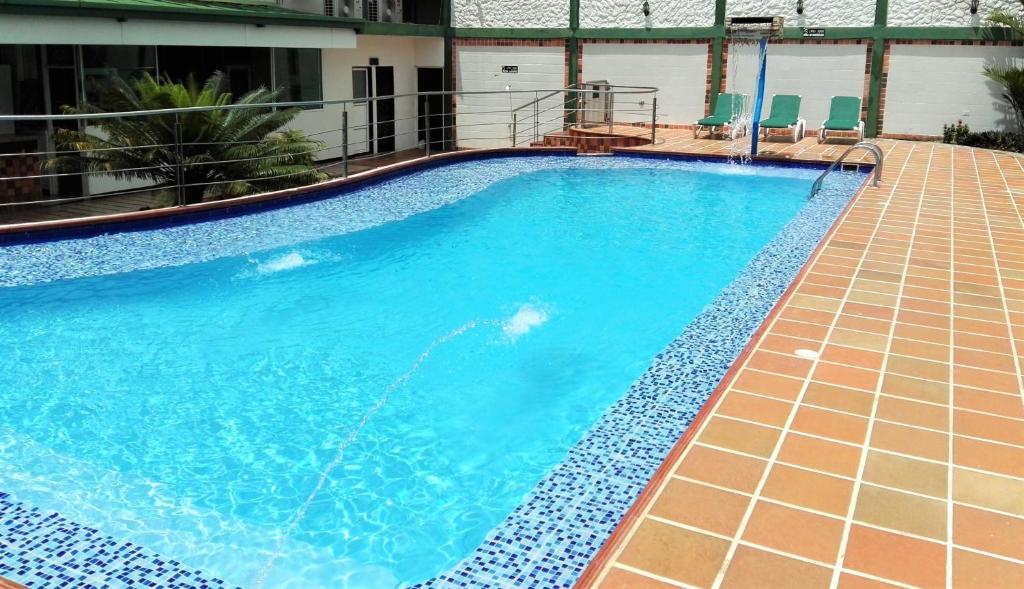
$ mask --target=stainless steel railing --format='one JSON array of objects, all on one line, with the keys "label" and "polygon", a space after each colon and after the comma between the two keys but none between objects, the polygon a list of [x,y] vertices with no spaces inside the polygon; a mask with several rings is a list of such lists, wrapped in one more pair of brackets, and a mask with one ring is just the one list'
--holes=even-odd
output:
[{"label": "stainless steel railing", "polygon": [[[355,99],[234,104],[150,110],[43,115],[0,115],[0,121],[12,121],[18,124],[49,123],[48,128],[60,125],[102,136],[104,124],[128,121],[165,125],[163,141],[152,141],[141,135],[137,144],[92,144],[88,150],[62,143],[54,134],[45,134],[41,147],[0,154],[0,225],[168,206],[184,206],[200,200],[222,199],[243,183],[260,192],[315,174],[318,180],[346,176],[375,166],[415,157],[429,157],[443,151],[492,147],[519,147],[543,141],[543,136],[569,129],[590,110],[583,103],[581,93],[615,94],[613,120],[639,126],[656,122],[656,87],[630,87],[588,88],[578,87],[532,90],[419,92]],[[281,155],[246,153],[246,144],[261,144],[266,138],[249,141],[227,141],[189,136],[184,122],[201,113],[255,109],[265,113],[287,108],[302,109],[288,127],[309,130],[305,137],[317,143],[291,157],[310,156],[314,162],[302,170],[288,170],[285,164],[274,174],[233,175],[222,170],[258,170],[267,162],[280,163]],[[117,151],[133,155],[135,164],[114,169],[56,169],[52,163],[56,159],[94,158]]]},{"label": "stainless steel railing", "polygon": [[884,155],[881,149],[875,144],[868,142],[858,142],[847,149],[823,172],[818,177],[812,185],[810,192],[810,197],[814,197],[821,189],[825,178],[838,167],[843,164],[844,160],[849,154],[858,149],[862,149],[872,154],[875,161],[872,173],[872,187],[878,187],[882,175],[884,160]]}]

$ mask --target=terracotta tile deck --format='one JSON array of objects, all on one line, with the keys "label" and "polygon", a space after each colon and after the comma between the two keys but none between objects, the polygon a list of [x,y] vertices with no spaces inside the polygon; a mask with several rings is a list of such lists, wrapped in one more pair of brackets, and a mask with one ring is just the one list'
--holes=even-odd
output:
[{"label": "terracotta tile deck", "polygon": [[[721,587],[1024,587],[1024,220],[1024,158],[1009,154],[926,143],[878,141],[887,155],[882,186],[863,189],[845,212],[638,501],[581,580],[580,587],[618,588]],[[812,139],[796,144],[768,142],[761,153],[775,157],[831,160],[847,146],[818,144]],[[646,149],[704,153],[728,153],[725,141],[693,140],[691,131],[658,129],[663,143]]]},{"label": "terracotta tile deck", "polygon": [[[1024,587],[1024,221],[1024,160],[1020,156],[927,143],[877,141],[887,155],[883,184],[858,194],[645,491],[580,581],[580,587],[654,589],[677,587],[823,587],[849,589],[872,587]],[[690,130],[658,129],[659,144],[635,149],[725,155],[732,151],[727,141],[693,138]],[[808,160],[836,158],[848,145],[806,139],[794,145],[783,141],[762,143],[762,157]],[[871,161],[860,152],[850,161]],[[0,579],[0,588],[17,586]]]}]

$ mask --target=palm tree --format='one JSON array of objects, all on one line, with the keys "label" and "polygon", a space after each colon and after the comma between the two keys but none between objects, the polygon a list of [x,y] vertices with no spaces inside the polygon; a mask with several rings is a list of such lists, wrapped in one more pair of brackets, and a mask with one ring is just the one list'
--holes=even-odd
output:
[{"label": "palm tree", "polygon": [[986,65],[983,70],[984,76],[1003,87],[1002,97],[1013,109],[1018,129],[1024,130],[1024,69],[1012,66]]},{"label": "palm tree", "polygon": [[[983,74],[988,78],[1003,87],[1003,98],[1013,109],[1018,128],[1024,131],[1024,69],[1013,66],[988,65],[984,67]],[[994,26],[1009,28],[1018,38],[1024,37],[1024,0],[1019,0],[1022,12],[1015,14],[1004,11],[993,11],[988,18],[989,23]]]},{"label": "palm tree", "polygon": [[[1019,36],[1024,36],[1024,17],[1020,14],[1013,14],[1000,10],[990,13],[988,20],[991,25],[1005,27],[1010,29]],[[1024,11],[1024,0],[1017,0],[1020,2],[1022,11]]]},{"label": "palm tree", "polygon": [[[323,143],[309,138],[299,130],[280,130],[290,123],[300,111],[296,108],[280,109],[254,107],[239,109],[220,109],[172,114],[162,114],[91,120],[101,133],[67,129],[57,130],[55,138],[58,149],[82,153],[57,157],[47,162],[47,170],[100,172],[118,179],[156,181],[159,188],[170,188],[179,184],[178,171],[186,204],[196,203],[206,198],[226,198],[314,183],[329,177],[315,166],[314,154],[323,149]],[[225,77],[218,71],[200,87],[191,76],[183,83],[146,74],[130,83],[115,77],[97,105],[63,108],[66,114],[87,114],[193,107],[264,104],[274,101],[280,92],[259,88],[249,92],[233,103],[231,93],[221,91]]]}]

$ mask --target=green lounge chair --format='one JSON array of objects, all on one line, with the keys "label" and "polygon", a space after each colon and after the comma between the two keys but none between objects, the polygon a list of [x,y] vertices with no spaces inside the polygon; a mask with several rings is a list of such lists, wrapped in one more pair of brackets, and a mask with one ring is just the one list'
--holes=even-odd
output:
[{"label": "green lounge chair", "polygon": [[860,118],[862,102],[860,97],[840,96],[833,96],[831,100],[829,118],[823,123],[819,132],[819,143],[826,141],[828,131],[858,131],[858,141],[864,140],[864,121]]},{"label": "green lounge chair", "polygon": [[766,139],[771,129],[787,129],[792,130],[794,144],[802,138],[806,128],[806,120],[799,117],[801,101],[801,95],[773,95],[769,117],[760,122],[760,128],[763,132]]},{"label": "green lounge chair", "polygon": [[713,115],[697,120],[693,138],[697,138],[706,127],[712,136],[716,131],[726,127],[730,127],[730,138],[735,139],[741,130],[733,126],[735,120],[745,109],[748,98],[746,94],[719,93],[715,105]]}]

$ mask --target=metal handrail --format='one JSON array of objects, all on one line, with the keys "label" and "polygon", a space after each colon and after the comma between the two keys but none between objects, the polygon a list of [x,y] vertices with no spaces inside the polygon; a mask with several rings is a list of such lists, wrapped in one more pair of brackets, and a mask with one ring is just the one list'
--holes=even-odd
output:
[{"label": "metal handrail", "polygon": [[[565,92],[573,90],[576,84],[571,84],[562,89],[551,91],[547,93],[543,96],[535,97],[535,99],[511,110],[510,112],[515,113],[526,107],[531,106],[552,97]],[[535,95],[540,92],[542,91],[534,91]]]},{"label": "metal handrail", "polygon": [[[375,101],[424,96],[468,96],[477,95],[536,94],[540,92],[557,93],[565,92],[566,88],[556,89],[484,91],[435,91],[407,93],[356,99],[343,99],[308,101],[296,101],[242,104],[228,104],[216,106],[182,107],[165,109],[73,114],[0,115],[0,121],[89,120],[202,112],[260,108],[307,107],[358,104],[364,104]],[[637,86],[622,86],[625,90],[594,91],[604,93],[652,94],[657,92],[658,88]]]},{"label": "metal handrail", "polygon": [[[247,109],[269,110],[274,108],[337,105],[341,128],[328,127],[309,134],[310,137],[341,132],[341,143],[332,141],[298,155],[310,155],[318,152],[332,159],[319,161],[311,170],[333,169],[339,176],[348,177],[352,146],[365,144],[365,138],[352,143],[349,132],[373,128],[371,123],[349,124],[351,105],[368,105],[380,100],[424,100],[420,97],[443,97],[449,100],[453,109],[444,108],[440,124],[432,119],[428,105],[425,112],[391,119],[397,127],[388,135],[372,137],[377,140],[419,135],[426,131],[427,157],[431,155],[433,138],[442,133],[442,150],[450,149],[457,130],[468,127],[481,128],[503,126],[509,121],[499,120],[510,115],[512,136],[488,133],[467,135],[467,141],[510,141],[512,147],[521,144],[516,129],[516,114],[521,115],[519,134],[526,129],[536,143],[547,130],[571,125],[573,116],[590,110],[572,102],[583,90],[582,85],[574,84],[562,88],[538,90],[446,91],[417,92],[353,99],[232,104],[116,112],[97,112],[68,114],[0,115],[0,121],[28,122],[49,121],[75,122],[81,125],[101,124],[102,120],[161,117],[173,128],[174,138],[166,143],[158,142],[80,150],[55,147],[37,151],[0,154],[0,158],[32,156],[48,160],[82,152],[109,152],[121,150],[173,150],[173,158],[167,162],[119,170],[83,169],[72,171],[40,169],[29,175],[14,172],[9,176],[0,175],[0,182],[30,180],[49,181],[53,191],[55,178],[70,177],[90,178],[120,171],[132,173],[161,169],[162,184],[124,191],[53,198],[43,192],[37,200],[0,202],[0,212],[13,208],[68,203],[104,196],[150,192],[162,190],[173,194],[177,206],[184,206],[189,198],[184,191],[189,188],[245,181],[257,182],[302,173],[296,172],[281,176],[222,179],[213,182],[190,180],[193,171],[217,164],[256,161],[278,157],[274,155],[235,156],[231,159],[206,162],[185,161],[184,153],[186,146],[216,145],[239,142],[190,140],[181,136],[187,114]],[[529,95],[532,100],[516,108],[501,109],[481,104],[478,111],[470,101],[463,105],[459,97]],[[610,86],[585,91],[605,95],[638,95],[623,105],[639,105],[646,95],[655,96],[659,90],[653,86]],[[495,121],[479,121],[469,118],[459,123],[455,122],[456,111],[463,116],[491,115]],[[562,94],[567,98],[549,106],[540,103]],[[621,111],[643,116],[649,111],[631,107]],[[655,97],[650,114],[652,123],[657,121]],[[379,152],[369,158],[382,157],[394,152]],[[533,105],[530,115],[522,114]],[[426,122],[425,127],[413,121]]]},{"label": "metal handrail", "polygon": [[849,154],[857,149],[862,149],[874,155],[875,161],[872,177],[872,186],[877,188],[881,178],[884,160],[884,154],[878,146],[869,142],[859,142],[850,147],[825,170],[815,181],[812,185],[810,196],[813,197],[821,190],[823,182],[827,175],[836,169],[845,159]]}]

